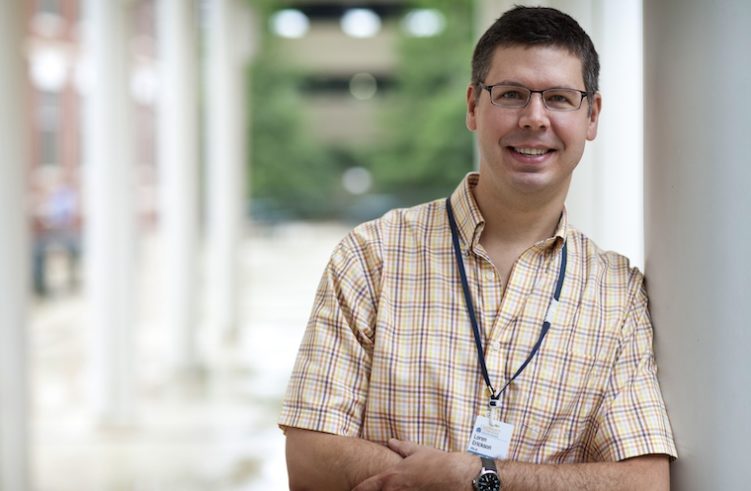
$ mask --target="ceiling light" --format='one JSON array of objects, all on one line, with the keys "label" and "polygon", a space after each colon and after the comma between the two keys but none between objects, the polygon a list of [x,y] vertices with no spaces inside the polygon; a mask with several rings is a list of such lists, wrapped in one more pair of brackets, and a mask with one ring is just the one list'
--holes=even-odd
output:
[{"label": "ceiling light", "polygon": [[307,16],[299,10],[293,9],[284,9],[273,14],[270,20],[271,28],[276,35],[286,38],[297,39],[304,37],[308,31],[310,26],[310,22]]},{"label": "ceiling light", "polygon": [[374,97],[377,91],[377,80],[371,73],[356,73],[350,80],[349,85],[349,89],[352,96],[359,100],[368,100]]},{"label": "ceiling light", "polygon": [[381,19],[373,10],[357,8],[347,10],[341,18],[341,27],[343,32],[350,36],[358,38],[366,38],[375,36],[380,31],[381,25]]},{"label": "ceiling light", "polygon": [[403,20],[402,26],[409,35],[416,37],[431,37],[440,34],[445,29],[445,16],[439,10],[433,9],[417,9],[409,12]]},{"label": "ceiling light", "polygon": [[348,192],[354,195],[361,195],[367,192],[371,189],[373,180],[370,171],[362,167],[356,166],[348,169],[342,174],[342,185]]}]

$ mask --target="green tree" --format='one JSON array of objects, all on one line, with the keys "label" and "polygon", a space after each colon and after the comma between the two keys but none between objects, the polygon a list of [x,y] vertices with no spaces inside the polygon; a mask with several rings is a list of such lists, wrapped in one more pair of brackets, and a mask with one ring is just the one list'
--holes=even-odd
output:
[{"label": "green tree", "polygon": [[[250,178],[251,195],[255,216],[262,218],[321,218],[333,215],[340,206],[341,196],[338,165],[327,149],[311,136],[305,105],[301,99],[299,87],[305,75],[288,64],[278,52],[275,40],[265,27],[269,23],[263,21],[262,47],[251,68],[250,109],[251,119]],[[254,3],[261,19],[267,20],[273,9],[274,2],[258,1]]]},{"label": "green tree", "polygon": [[446,23],[445,29],[439,36],[424,38],[402,36],[399,45],[399,68],[397,72],[397,86],[383,115],[383,123],[387,132],[386,143],[370,149],[373,173],[379,190],[398,194],[404,205],[447,195],[473,166],[472,134],[465,128],[465,90],[470,77],[470,62],[472,46],[472,2],[468,0],[424,0],[415,4],[421,7],[438,9],[445,15]]},{"label": "green tree", "polygon": [[[472,167],[473,157],[472,139],[464,124],[464,96],[469,76],[473,21],[471,0],[425,0],[410,2],[410,7],[435,8],[445,14],[446,26],[440,35],[427,38],[416,38],[400,33],[397,47],[399,60],[394,87],[378,96],[382,105],[381,124],[383,136],[364,149],[351,145],[332,147],[312,138],[300,88],[307,75],[289,65],[278,51],[278,42],[267,29],[269,16],[279,7],[278,1],[252,0],[263,26],[262,47],[252,67],[251,78],[251,193],[257,216],[268,216],[304,218],[350,217],[367,218],[382,211],[379,207],[410,204],[447,195]],[[375,180],[374,193],[381,196],[350,197],[341,187],[341,173],[352,164],[369,168]],[[351,213],[345,209],[350,205],[365,211]]]}]

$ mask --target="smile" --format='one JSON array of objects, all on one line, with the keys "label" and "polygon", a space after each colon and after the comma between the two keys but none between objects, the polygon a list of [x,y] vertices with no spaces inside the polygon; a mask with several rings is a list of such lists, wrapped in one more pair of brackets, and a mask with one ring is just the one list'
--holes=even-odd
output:
[{"label": "smile", "polygon": [[534,148],[515,147],[511,147],[513,151],[514,151],[523,155],[532,156],[538,156],[543,155],[553,150],[548,149]]}]

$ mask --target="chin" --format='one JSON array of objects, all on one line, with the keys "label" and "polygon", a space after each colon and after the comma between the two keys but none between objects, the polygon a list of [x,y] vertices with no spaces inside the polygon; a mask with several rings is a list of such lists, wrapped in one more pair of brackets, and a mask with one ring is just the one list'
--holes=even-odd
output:
[{"label": "chin", "polygon": [[527,174],[522,176],[514,177],[512,183],[513,188],[521,192],[529,194],[547,191],[557,186],[557,184],[547,177],[542,175]]},{"label": "chin", "polygon": [[566,183],[545,181],[546,182],[534,181],[525,181],[523,182],[516,182],[512,184],[512,189],[514,189],[518,195],[532,197],[536,197],[539,199],[552,199],[563,194],[565,196],[567,189]]}]

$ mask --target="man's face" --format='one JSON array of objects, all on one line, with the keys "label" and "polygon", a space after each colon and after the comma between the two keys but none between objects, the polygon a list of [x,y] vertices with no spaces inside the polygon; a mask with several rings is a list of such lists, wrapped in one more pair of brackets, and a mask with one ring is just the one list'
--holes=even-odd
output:
[{"label": "man's face", "polygon": [[[554,112],[545,108],[540,94],[533,93],[527,107],[515,109],[503,108],[492,105],[487,91],[470,86],[467,92],[467,125],[470,130],[476,132],[479,146],[481,179],[493,193],[502,193],[506,197],[535,195],[547,199],[552,199],[565,197],[573,170],[581,159],[586,141],[595,139],[601,103],[600,94],[596,95],[591,109],[586,97],[578,111]],[[533,90],[543,90],[551,88],[571,88],[584,91],[581,60],[564,49],[553,47],[498,47],[495,52],[490,70],[484,81],[485,85],[503,84],[520,85]],[[478,98],[475,90],[482,90]]]}]

